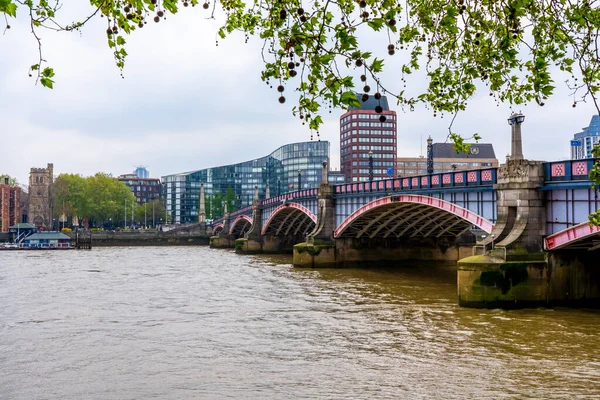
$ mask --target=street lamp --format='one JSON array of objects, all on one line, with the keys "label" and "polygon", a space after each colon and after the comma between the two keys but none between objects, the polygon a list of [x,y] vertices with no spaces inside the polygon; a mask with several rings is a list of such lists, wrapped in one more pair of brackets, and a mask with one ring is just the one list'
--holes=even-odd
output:
[{"label": "street lamp", "polygon": [[368,154],[369,158],[369,181],[373,181],[373,152],[370,150]]},{"label": "street lamp", "polygon": [[298,170],[298,190],[301,190],[301,172],[302,174],[301,170]]},{"label": "street lamp", "polygon": [[508,118],[508,122],[511,127],[511,160],[518,160],[523,159],[521,129],[521,125],[524,121],[525,117],[522,113],[514,113]]},{"label": "street lamp", "polygon": [[430,135],[427,140],[427,173],[429,174],[433,174],[434,170],[433,163],[433,141]]}]

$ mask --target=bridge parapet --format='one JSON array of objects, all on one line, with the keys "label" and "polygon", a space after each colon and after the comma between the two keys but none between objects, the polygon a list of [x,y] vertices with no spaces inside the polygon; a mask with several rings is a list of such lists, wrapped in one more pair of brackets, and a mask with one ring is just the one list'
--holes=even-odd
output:
[{"label": "bridge parapet", "polygon": [[309,189],[287,193],[285,194],[269,198],[262,201],[263,205],[279,204],[284,201],[291,200],[295,200],[305,198],[316,198],[318,195],[318,191],[317,187],[312,189]]},{"label": "bridge parapet", "polygon": [[571,160],[548,162],[543,163],[544,181],[545,185],[551,185],[556,183],[579,182],[590,183],[589,173],[595,163],[599,161],[599,159],[588,158],[590,159],[576,160]]},{"label": "bridge parapet", "polygon": [[487,186],[491,186],[497,183],[497,168],[482,169],[463,171],[457,171],[428,175],[381,180],[370,182],[352,183],[333,186],[335,195],[339,195],[355,193],[364,193],[397,191],[421,190],[455,188],[462,188]]}]

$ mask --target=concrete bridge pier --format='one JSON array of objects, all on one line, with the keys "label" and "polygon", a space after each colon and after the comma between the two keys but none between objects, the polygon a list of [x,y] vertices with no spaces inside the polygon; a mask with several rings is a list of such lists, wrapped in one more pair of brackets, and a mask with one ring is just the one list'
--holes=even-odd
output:
[{"label": "concrete bridge pier", "polygon": [[305,239],[301,235],[291,236],[263,235],[262,240],[262,249],[263,253],[268,254],[293,254],[294,250],[294,246],[300,242]]},{"label": "concrete bridge pier", "polygon": [[235,248],[235,239],[231,237],[229,233],[230,229],[229,216],[227,209],[227,204],[225,204],[224,209],[223,227],[222,232],[215,236],[211,236],[209,240],[210,248]]},{"label": "concrete bridge pier", "polygon": [[543,183],[543,171],[541,162],[526,160],[517,158],[509,160],[506,164],[500,166],[498,173],[498,183],[494,186],[498,194],[498,221],[491,235],[479,244],[479,254],[459,260],[458,265],[458,288],[459,304],[467,307],[505,308],[524,307],[540,305],[549,302],[548,288],[550,276],[548,265],[543,249],[543,237],[545,233],[546,212],[543,195],[538,189]]},{"label": "concrete bridge pier", "polygon": [[357,268],[377,266],[396,266],[401,265],[406,266],[417,265],[421,267],[429,265],[439,267],[450,267],[455,268],[457,261],[472,254],[472,243],[461,240],[412,238],[406,237],[404,238],[372,238],[339,238],[335,240],[336,256],[336,262],[339,267]]},{"label": "concrete bridge pier", "polygon": [[334,187],[328,184],[327,161],[323,162],[321,185],[319,186],[318,203],[317,224],[313,232],[309,234],[305,242],[297,244],[293,247],[293,265],[296,267],[336,267],[335,244],[333,237],[335,229],[335,210]]},{"label": "concrete bridge pier", "polygon": [[263,206],[261,201],[259,200],[258,191],[258,187],[255,187],[255,193],[253,202],[252,217],[252,225],[249,231],[245,234],[243,238],[239,238],[235,240],[235,245],[236,253],[245,254],[259,254],[263,252],[263,236],[261,235],[262,227]]}]

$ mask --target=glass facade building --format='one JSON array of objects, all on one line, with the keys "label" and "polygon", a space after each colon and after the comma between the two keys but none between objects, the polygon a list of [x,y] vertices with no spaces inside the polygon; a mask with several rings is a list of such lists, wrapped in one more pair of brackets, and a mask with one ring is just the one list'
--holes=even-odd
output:
[{"label": "glass facade building", "polygon": [[571,159],[579,159],[592,158],[591,150],[600,140],[600,116],[595,114],[592,118],[588,127],[582,128],[582,132],[575,134],[573,140],[571,140]]},{"label": "glass facade building", "polygon": [[[323,160],[329,162],[330,143],[326,141],[312,141],[289,144],[281,147],[265,157],[236,164],[209,168],[189,172],[163,176],[163,194],[166,198],[166,206],[167,212],[171,217],[172,222],[181,224],[198,222],[200,187],[204,183],[206,201],[217,192],[225,196],[228,188],[232,188],[237,198],[238,209],[251,205],[254,195],[255,187],[258,187],[260,200],[265,198],[267,184],[269,184],[270,196],[274,196],[298,190],[318,187],[321,182]],[[343,177],[339,174],[330,174],[329,181],[338,182]]]}]

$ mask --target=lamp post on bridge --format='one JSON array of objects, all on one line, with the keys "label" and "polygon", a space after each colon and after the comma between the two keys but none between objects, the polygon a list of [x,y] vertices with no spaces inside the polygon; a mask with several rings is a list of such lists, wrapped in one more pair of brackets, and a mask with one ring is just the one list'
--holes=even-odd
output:
[{"label": "lamp post on bridge", "polygon": [[511,160],[519,160],[523,159],[522,144],[521,125],[524,121],[525,116],[520,113],[514,113],[508,118],[508,122],[511,127]]},{"label": "lamp post on bridge", "polygon": [[301,175],[302,171],[300,170],[298,170],[298,190],[301,190]]},{"label": "lamp post on bridge", "polygon": [[373,181],[373,152],[370,150],[368,154],[369,158],[369,180],[370,182]]},{"label": "lamp post on bridge", "polygon": [[433,174],[434,170],[433,163],[433,141],[430,135],[427,140],[427,174]]}]

